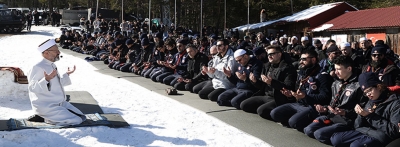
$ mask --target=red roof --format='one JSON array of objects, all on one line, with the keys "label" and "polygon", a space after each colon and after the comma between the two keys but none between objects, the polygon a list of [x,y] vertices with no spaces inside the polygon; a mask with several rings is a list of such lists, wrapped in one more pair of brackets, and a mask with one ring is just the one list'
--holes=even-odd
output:
[{"label": "red roof", "polygon": [[371,9],[355,11],[346,12],[346,13],[327,22],[322,25],[325,25],[331,24],[334,25],[326,30],[337,30],[360,29],[382,28],[395,27],[400,27],[400,6],[394,6],[396,7],[383,8]]}]

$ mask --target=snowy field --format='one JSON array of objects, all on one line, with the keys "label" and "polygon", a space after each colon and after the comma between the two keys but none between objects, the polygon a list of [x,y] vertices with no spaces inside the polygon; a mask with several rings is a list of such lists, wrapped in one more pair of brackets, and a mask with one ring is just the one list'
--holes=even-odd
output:
[{"label": "snowy field", "polygon": [[[24,146],[22,147],[45,146],[55,147],[72,146],[135,146],[139,147],[146,146],[213,146],[217,147],[228,146],[242,147],[247,146],[253,147],[258,146],[270,146],[270,145],[229,125],[202,112],[173,100],[162,95],[152,92],[136,84],[120,79],[98,73],[95,68],[82,59],[76,58],[70,55],[61,53],[63,58],[56,63],[60,73],[64,73],[68,67],[78,66],[76,72],[71,75],[72,85],[65,87],[66,91],[88,91],[98,102],[105,113],[119,113],[130,124],[130,128],[123,128],[115,129],[101,126],[97,127],[88,127],[64,129],[57,129],[25,130],[6,132],[0,132],[0,146],[7,147]],[[41,55],[36,51],[36,47],[46,39],[59,37],[60,33],[59,28],[45,27],[42,26],[38,27],[32,26],[32,32],[19,35],[5,36],[0,36],[0,66],[13,66],[20,67],[26,74],[32,65],[41,60]],[[4,97],[0,97],[0,119],[19,118],[25,118],[32,115],[29,98],[26,91],[11,91],[9,96]],[[11,87],[0,87],[2,89],[18,89]]]}]

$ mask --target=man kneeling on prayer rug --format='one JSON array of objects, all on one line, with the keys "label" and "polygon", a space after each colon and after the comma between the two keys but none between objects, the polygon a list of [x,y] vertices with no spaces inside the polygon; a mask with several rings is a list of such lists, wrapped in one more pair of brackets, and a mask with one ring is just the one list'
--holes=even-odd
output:
[{"label": "man kneeling on prayer rug", "polygon": [[34,115],[28,118],[29,121],[42,122],[55,125],[61,126],[76,125],[81,123],[86,120],[86,118],[81,111],[66,101],[66,97],[65,92],[63,87],[71,84],[70,76],[76,69],[75,65],[71,71],[69,67],[67,72],[62,75],[59,74],[56,65],[53,63],[60,59],[60,52],[56,44],[55,40],[50,39],[39,45],[38,50],[43,56],[43,60],[33,66],[28,75],[29,86],[28,87],[29,95],[34,114]]}]

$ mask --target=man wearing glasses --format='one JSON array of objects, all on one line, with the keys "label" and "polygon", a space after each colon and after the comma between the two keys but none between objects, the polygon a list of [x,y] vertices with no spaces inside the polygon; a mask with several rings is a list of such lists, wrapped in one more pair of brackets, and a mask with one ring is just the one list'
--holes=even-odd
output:
[{"label": "man wearing glasses", "polygon": [[60,52],[53,39],[50,39],[39,45],[38,50],[42,55],[44,59],[35,65],[28,74],[28,79],[29,83],[28,87],[29,95],[31,102],[33,110],[35,114],[27,119],[30,121],[45,122],[51,124],[62,126],[74,125],[79,124],[85,120],[86,118],[81,111],[66,101],[65,92],[63,86],[71,85],[71,81],[69,75],[75,71],[75,66],[71,71],[68,67],[68,71],[62,75],[59,74],[55,65],[54,62],[59,60],[61,58],[59,56]]},{"label": "man wearing glasses", "polygon": [[240,106],[243,111],[251,113],[256,113],[263,118],[267,119],[271,119],[270,112],[276,107],[290,102],[294,102],[294,99],[289,99],[284,96],[280,91],[284,88],[291,90],[294,90],[294,86],[296,82],[297,73],[295,69],[292,64],[284,59],[283,51],[281,47],[277,45],[266,47],[268,59],[266,59],[270,62],[264,64],[261,74],[260,78],[256,78],[252,72],[249,77],[249,78],[253,84],[260,91],[253,96],[243,101]]},{"label": "man wearing glasses", "polygon": [[390,87],[393,86],[399,86],[400,84],[400,71],[398,67],[390,60],[389,61],[386,57],[386,51],[387,49],[382,45],[378,45],[371,49],[371,60],[366,66],[365,64],[362,70],[362,73],[371,72],[375,73],[376,76],[386,85]]},{"label": "man wearing glasses", "polygon": [[288,99],[296,99],[298,103],[289,103],[279,106],[272,110],[270,114],[272,119],[285,125],[298,130],[298,131],[303,132],[303,130],[307,125],[311,123],[313,119],[317,117],[318,113],[313,109],[315,109],[314,105],[317,104],[324,105],[328,105],[330,101],[331,97],[331,86],[333,82],[333,78],[326,73],[320,73],[321,68],[318,63],[317,52],[314,50],[306,50],[301,53],[299,65],[300,71],[298,72],[297,81],[295,85],[295,90],[289,90],[283,87],[281,91]]},{"label": "man wearing glasses", "polygon": [[229,68],[224,70],[224,74],[228,77],[228,80],[237,86],[235,88],[229,89],[219,95],[217,102],[219,106],[232,106],[238,109],[240,109],[241,102],[250,97],[259,90],[255,87],[253,85],[249,79],[249,75],[254,75],[252,76],[259,79],[262,69],[263,63],[255,58],[250,56],[250,55],[246,50],[242,49],[235,50],[234,56],[235,60],[240,64],[237,70],[233,75]]}]

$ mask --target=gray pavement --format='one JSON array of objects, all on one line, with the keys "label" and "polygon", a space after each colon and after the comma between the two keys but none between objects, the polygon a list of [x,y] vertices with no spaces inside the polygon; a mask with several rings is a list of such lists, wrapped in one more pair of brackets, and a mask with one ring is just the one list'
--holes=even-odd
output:
[{"label": "gray pavement", "polygon": [[[98,69],[97,72],[115,77],[116,78],[123,78],[131,82],[139,85],[152,91],[165,95],[170,98],[197,109],[230,125],[262,140],[274,146],[285,147],[295,146],[296,147],[322,147],[327,146],[293,129],[284,127],[281,125],[275,122],[263,119],[256,114],[252,114],[230,107],[223,107],[219,106],[214,102],[200,99],[198,95],[183,91],[178,92],[180,95],[167,96],[164,89],[171,87],[160,83],[155,83],[149,79],[144,78],[131,73],[125,73],[108,68],[103,62],[99,61],[88,62]],[[82,60],[90,55],[80,54],[69,50],[60,48],[61,53],[69,54],[82,59]]]}]

